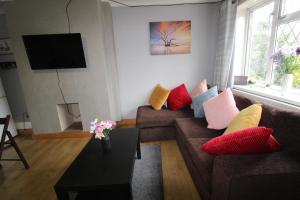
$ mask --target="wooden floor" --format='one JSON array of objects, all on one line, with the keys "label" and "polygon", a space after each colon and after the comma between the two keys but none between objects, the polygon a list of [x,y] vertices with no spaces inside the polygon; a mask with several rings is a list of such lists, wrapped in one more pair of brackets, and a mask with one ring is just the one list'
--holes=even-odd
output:
[{"label": "wooden floor", "polygon": [[[78,138],[33,140],[28,134],[15,138],[31,167],[29,170],[25,170],[21,162],[2,162],[2,169],[0,169],[0,200],[52,200],[57,198],[52,187],[85,145],[90,138]],[[178,148],[176,141],[162,141],[160,142],[154,142],[161,145],[162,161],[163,167],[164,195],[166,200],[196,200],[200,199]],[[5,157],[16,155],[12,148],[8,148],[4,152]]]}]

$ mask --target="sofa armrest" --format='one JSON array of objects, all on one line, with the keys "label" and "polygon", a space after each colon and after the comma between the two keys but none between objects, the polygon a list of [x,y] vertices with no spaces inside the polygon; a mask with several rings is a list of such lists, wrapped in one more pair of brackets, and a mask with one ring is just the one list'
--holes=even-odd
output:
[{"label": "sofa armrest", "polygon": [[287,199],[295,199],[300,197],[300,152],[275,152],[275,153],[256,155],[233,155],[219,156],[215,158],[214,162],[212,178],[212,200],[238,200],[242,199],[245,200],[262,199],[266,200]]}]

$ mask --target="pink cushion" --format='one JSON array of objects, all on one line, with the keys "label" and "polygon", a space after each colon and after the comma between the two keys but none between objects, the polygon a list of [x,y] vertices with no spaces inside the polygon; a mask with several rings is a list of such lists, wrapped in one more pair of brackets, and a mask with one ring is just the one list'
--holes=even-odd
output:
[{"label": "pink cushion", "polygon": [[225,129],[236,115],[240,112],[239,111],[237,107],[232,93],[230,89],[228,88],[218,95],[218,96],[211,99],[203,103],[203,106],[205,114],[206,119],[208,123],[208,128],[220,130],[221,129]]},{"label": "pink cushion", "polygon": [[208,81],[204,80],[196,86],[192,91],[190,94],[191,97],[194,97],[200,95],[202,93],[207,91],[208,90],[207,86],[207,82]]}]

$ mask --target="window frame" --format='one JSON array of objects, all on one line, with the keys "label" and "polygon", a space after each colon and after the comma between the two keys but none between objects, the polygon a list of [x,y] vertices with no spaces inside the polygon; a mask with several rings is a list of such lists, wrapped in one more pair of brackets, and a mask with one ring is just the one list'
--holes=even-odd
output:
[{"label": "window frame", "polygon": [[[251,28],[252,18],[252,14],[254,11],[263,7],[270,3],[274,2],[273,17],[270,40],[269,43],[268,56],[271,57],[276,49],[276,45],[277,31],[279,26],[293,21],[300,20],[300,10],[286,15],[281,15],[283,7],[284,0],[263,0],[256,3],[252,6],[247,9],[246,19],[245,24],[245,32],[244,51],[242,61],[243,66],[242,71],[243,75],[247,76],[249,72],[250,60],[251,38],[252,31]],[[274,66],[272,60],[268,58],[267,70],[268,68],[266,75],[264,83],[266,85],[273,85],[272,82],[274,73]]]},{"label": "window frame", "polygon": [[293,12],[288,14],[282,15],[280,14],[282,14],[283,6],[282,6],[284,1],[286,0],[280,0],[280,3],[281,7],[280,5],[279,15],[279,19],[283,19],[287,17],[289,18],[290,16],[292,18],[298,16],[299,18],[300,14],[300,10],[298,11]]},{"label": "window frame", "polygon": [[[251,27],[253,18],[253,12],[265,6],[270,3],[274,2],[275,5],[275,0],[265,0],[260,2],[259,2],[252,6],[247,9],[246,24],[246,32],[245,30],[246,38],[246,42],[245,47],[246,45],[245,51],[246,51],[244,56],[245,56],[244,62],[243,65],[245,66],[243,71],[245,76],[246,75],[249,73],[250,61],[249,63],[251,54],[250,52],[251,46],[251,39],[252,31]],[[272,29],[271,33],[270,41],[268,42],[272,41]],[[269,43],[269,47],[268,54],[269,56],[270,45]],[[273,28],[273,22],[272,24],[272,28]],[[266,78],[266,83],[267,81],[267,76]],[[269,63],[268,61],[268,65],[269,66]],[[268,69],[270,68],[268,67]]]}]

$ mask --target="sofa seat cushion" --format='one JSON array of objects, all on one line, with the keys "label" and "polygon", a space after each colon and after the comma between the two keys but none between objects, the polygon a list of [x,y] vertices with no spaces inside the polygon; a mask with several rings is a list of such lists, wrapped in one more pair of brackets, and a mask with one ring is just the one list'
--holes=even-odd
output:
[{"label": "sofa seat cushion", "polygon": [[155,110],[150,106],[140,106],[137,111],[137,125],[139,128],[156,127],[174,126],[175,120],[176,118],[180,118],[193,117],[193,112],[190,108],[186,108],[181,110],[173,111],[168,109],[164,107],[160,110]]},{"label": "sofa seat cushion", "polygon": [[206,183],[204,184],[210,187],[211,185],[211,181],[213,166],[214,156],[210,155],[203,151],[198,147],[202,146],[205,143],[211,139],[208,138],[189,138],[187,144],[187,148],[197,169],[201,175],[201,179]]},{"label": "sofa seat cushion", "polygon": [[211,138],[219,136],[224,132],[221,130],[208,129],[207,127],[207,123],[204,117],[199,119],[195,118],[179,118],[181,119],[176,119],[176,123],[175,123],[177,130],[178,133],[176,134],[180,134],[184,137],[181,137],[186,141],[191,138]]}]

